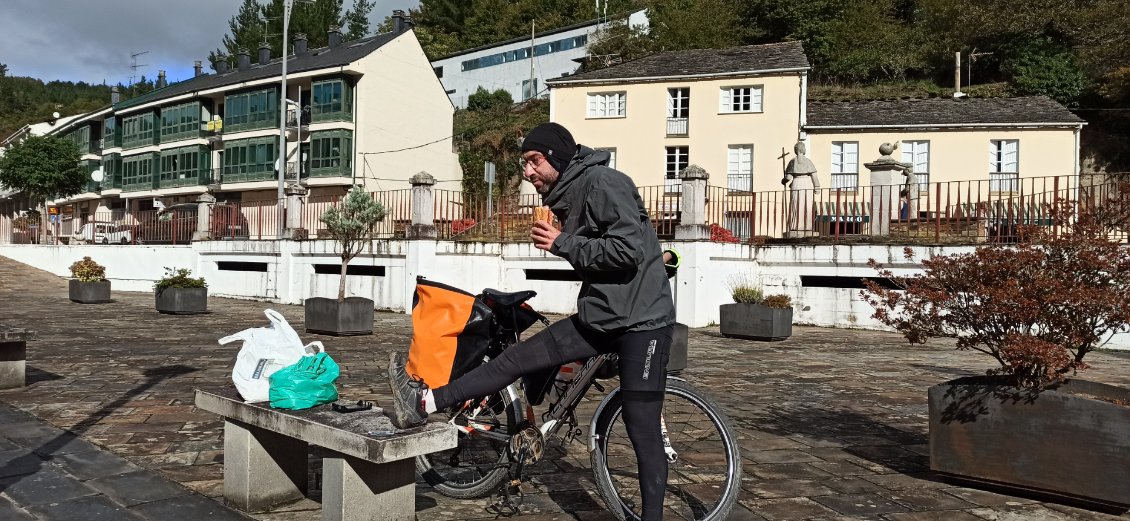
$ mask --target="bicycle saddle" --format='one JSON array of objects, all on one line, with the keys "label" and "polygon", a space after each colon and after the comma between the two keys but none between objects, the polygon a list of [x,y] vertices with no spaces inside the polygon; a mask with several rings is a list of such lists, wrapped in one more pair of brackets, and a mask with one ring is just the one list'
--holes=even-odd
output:
[{"label": "bicycle saddle", "polygon": [[506,307],[515,306],[519,305],[537,295],[535,291],[529,290],[509,293],[487,288],[482,291],[483,296],[491,300],[498,305]]}]

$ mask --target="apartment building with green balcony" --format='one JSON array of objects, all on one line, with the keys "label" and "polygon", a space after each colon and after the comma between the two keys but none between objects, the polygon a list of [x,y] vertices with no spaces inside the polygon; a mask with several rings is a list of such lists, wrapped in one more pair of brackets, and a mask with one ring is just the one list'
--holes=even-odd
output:
[{"label": "apartment building with green balcony", "polygon": [[[155,200],[167,205],[192,201],[205,192],[230,202],[275,201],[279,182],[305,185],[310,197],[342,194],[355,183],[373,191],[407,188],[409,177],[426,170],[441,181],[458,181],[462,176],[451,142],[453,108],[408,23],[401,22],[398,30],[354,41],[343,41],[340,31],[331,27],[328,47],[309,49],[304,35],[296,35],[288,48],[286,89],[281,88],[282,60],[263,47],[254,61],[249,51],[214,64],[215,73],[205,74],[198,61],[194,77],[168,85],[163,72],[158,75],[157,90],[128,100],[113,99],[109,106],[74,120],[52,133],[73,139],[83,152],[84,168],[102,174],[88,184],[84,193],[54,202],[77,205],[75,215],[97,213],[113,207],[139,211],[153,208]],[[279,163],[280,135],[285,125],[285,162]]]}]

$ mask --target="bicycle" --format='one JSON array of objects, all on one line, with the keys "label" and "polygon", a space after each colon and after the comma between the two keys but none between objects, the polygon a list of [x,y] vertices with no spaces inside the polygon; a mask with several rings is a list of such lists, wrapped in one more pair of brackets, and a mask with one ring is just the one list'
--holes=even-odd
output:
[{"label": "bicycle", "polygon": [[[436,412],[460,429],[458,446],[452,450],[416,457],[417,472],[438,492],[451,498],[480,498],[499,493],[492,506],[499,512],[518,513],[521,502],[520,486],[525,480],[524,470],[543,458],[547,442],[559,438],[564,444],[583,438],[585,431],[579,427],[575,410],[592,386],[604,394],[605,388],[598,380],[617,376],[616,354],[602,354],[585,361],[571,381],[564,383],[554,381],[557,368],[548,373],[550,385],[557,385],[555,391],[524,377],[521,391],[517,381],[495,394],[466,402],[452,410]],[[711,399],[669,370],[662,421],[669,471],[664,517],[703,520],[724,520],[736,501],[741,479],[740,451],[729,420]],[[587,440],[594,477],[599,492],[611,512],[620,520],[639,519],[639,493],[635,455],[621,419],[622,402],[618,387],[609,391],[598,406],[590,422]],[[537,293],[530,291],[507,293],[487,289],[480,296],[493,311],[491,340],[483,364],[519,341],[521,332],[538,320],[548,326],[549,321],[524,303]],[[553,396],[539,426],[532,406],[540,404],[547,393]]]}]

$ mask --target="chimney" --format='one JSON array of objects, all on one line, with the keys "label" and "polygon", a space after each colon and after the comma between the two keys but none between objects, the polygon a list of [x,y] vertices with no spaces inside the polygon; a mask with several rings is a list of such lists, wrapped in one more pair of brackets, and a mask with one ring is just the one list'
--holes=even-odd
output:
[{"label": "chimney", "polygon": [[163,88],[167,86],[166,74],[164,70],[158,70],[158,77],[156,83],[156,88],[158,89]]},{"label": "chimney", "polygon": [[343,41],[342,34],[338,26],[330,26],[328,34],[328,45],[330,49],[338,47]]},{"label": "chimney", "polygon": [[237,52],[237,59],[236,61],[238,71],[244,71],[250,68],[250,55],[249,51],[245,48],[240,48]]},{"label": "chimney", "polygon": [[955,53],[955,63],[954,67],[955,83],[955,90],[953,94],[953,98],[958,99],[967,95],[961,91],[961,52],[959,51]]},{"label": "chimney", "polygon": [[395,34],[399,34],[405,30],[405,22],[406,14],[404,10],[393,10],[392,19],[392,32]]},{"label": "chimney", "polygon": [[120,92],[119,87],[115,85],[111,89],[111,104],[116,104],[120,102]]},{"label": "chimney", "polygon": [[303,33],[296,33],[293,40],[293,48],[295,56],[305,55],[307,51],[307,36]]},{"label": "chimney", "polygon": [[269,43],[262,43],[259,49],[259,65],[267,65],[270,61],[270,51],[271,49]]},{"label": "chimney", "polygon": [[202,73],[202,62],[199,60],[195,61],[194,62],[194,77],[199,77]]},{"label": "chimney", "polygon": [[228,72],[228,65],[227,56],[220,54],[215,57],[215,61],[213,61],[213,68],[216,70],[217,74],[224,74]]}]

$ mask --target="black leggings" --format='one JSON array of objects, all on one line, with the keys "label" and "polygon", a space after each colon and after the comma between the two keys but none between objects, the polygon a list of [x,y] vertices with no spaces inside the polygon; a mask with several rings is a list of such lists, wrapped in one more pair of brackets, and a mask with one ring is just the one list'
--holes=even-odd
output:
[{"label": "black leggings", "polygon": [[672,326],[648,331],[635,331],[620,333],[605,333],[589,330],[574,316],[555,323],[528,339],[506,350],[498,357],[446,385],[433,390],[436,408],[444,409],[474,398],[490,395],[513,383],[522,376],[610,352],[618,353],[624,424],[636,454],[642,501],[644,521],[662,519],[662,506],[668,471],[660,424],[672,330]]}]

